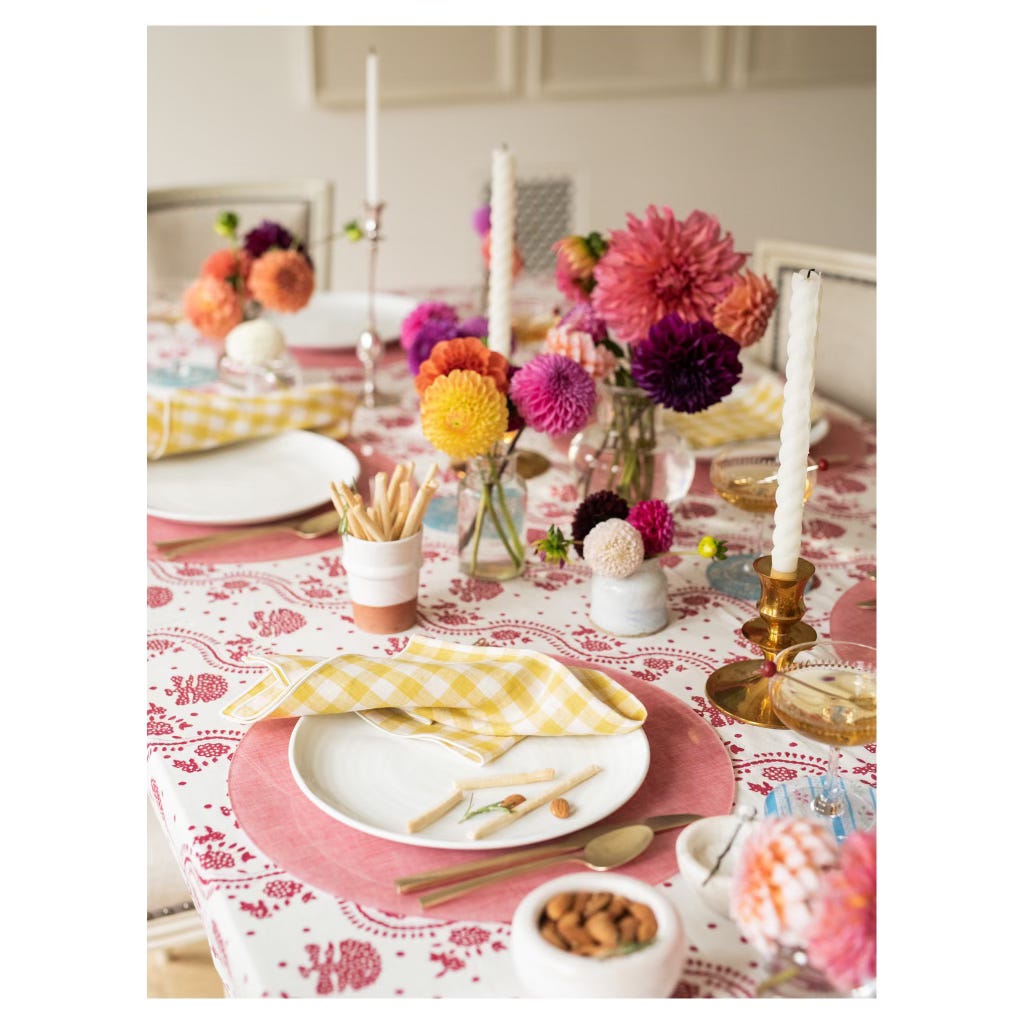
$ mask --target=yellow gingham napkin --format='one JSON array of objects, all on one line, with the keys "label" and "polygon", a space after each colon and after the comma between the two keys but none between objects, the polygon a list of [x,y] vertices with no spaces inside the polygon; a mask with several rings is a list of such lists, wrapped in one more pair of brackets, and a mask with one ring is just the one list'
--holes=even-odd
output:
[{"label": "yellow gingham napkin", "polygon": [[348,434],[357,399],[354,394],[337,383],[326,382],[254,396],[239,396],[210,392],[179,390],[164,395],[151,393],[147,396],[147,457],[151,460],[184,452],[210,449],[242,440],[273,435],[292,429],[311,429],[340,440]]},{"label": "yellow gingham napkin", "polygon": [[[772,376],[764,376],[750,386],[728,396],[719,403],[701,412],[692,414],[665,412],[665,421],[678,429],[685,437],[691,447],[698,450],[735,442],[775,437],[781,430],[784,382]],[[820,417],[820,409],[812,404],[812,420]]]},{"label": "yellow gingham napkin", "polygon": [[599,670],[570,668],[542,653],[493,647],[466,646],[420,636],[412,638],[404,651],[391,657],[377,658],[344,654],[326,660],[292,654],[254,659],[266,664],[271,672],[221,711],[227,718],[246,724],[266,718],[352,712],[389,733],[437,742],[483,765],[499,757],[527,735],[610,735],[630,732],[642,726],[647,709],[631,694]]}]

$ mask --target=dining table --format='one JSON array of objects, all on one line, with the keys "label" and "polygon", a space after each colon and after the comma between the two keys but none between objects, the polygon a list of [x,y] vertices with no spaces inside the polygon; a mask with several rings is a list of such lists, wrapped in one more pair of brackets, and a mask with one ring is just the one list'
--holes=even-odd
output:
[{"label": "dining table", "polygon": [[[668,583],[669,624],[655,634],[630,639],[604,632],[588,619],[588,572],[581,561],[545,562],[531,549],[523,574],[503,581],[476,580],[461,570],[453,532],[425,523],[416,625],[401,635],[360,632],[354,623],[338,532],[307,539],[282,530],[168,559],[154,544],[229,528],[148,514],[147,758],[148,794],[202,921],[226,997],[360,997],[415,998],[522,997],[530,994],[515,969],[510,921],[517,894],[574,867],[566,864],[522,877],[519,890],[422,909],[414,895],[396,893],[392,879],[466,854],[389,842],[329,818],[295,787],[287,769],[291,719],[242,726],[221,712],[267,672],[261,658],[278,652],[326,658],[342,652],[381,657],[397,654],[412,636],[535,651],[614,673],[666,724],[634,807],[708,814],[763,813],[765,797],[778,783],[826,771],[827,752],[786,729],[759,727],[732,718],[707,699],[706,680],[720,665],[761,655],[741,629],[757,612],[756,601],[729,596],[709,584],[709,562],[695,551],[706,534],[727,542],[731,552],[747,551],[763,533],[757,518],[724,502],[711,487],[707,455],[701,455],[687,494],[674,508],[674,551],[661,559]],[[876,490],[874,423],[819,395],[829,428],[810,451],[826,461],[804,511],[801,556],[814,565],[815,585],[805,592],[805,621],[822,637],[875,640]],[[674,997],[754,998],[769,968],[729,918],[714,912],[674,861],[677,832],[667,832],[641,858],[618,869],[654,883],[678,909],[686,940]],[[365,495],[375,473],[412,460],[417,480],[438,462],[441,499],[456,494],[459,473],[422,436],[413,380],[398,343],[386,345],[377,380],[395,401],[357,409],[343,444],[359,462],[359,488]],[[536,540],[554,523],[567,529],[580,495],[564,441],[527,431],[519,447],[543,455],[543,471],[527,480],[526,540]],[[353,346],[293,352],[305,375],[361,388],[363,368]],[[840,774],[875,786],[875,744],[843,749]],[[208,344],[158,330],[150,335],[150,364],[181,355],[177,347]],[[686,762],[691,739],[703,752],[700,767]],[[331,508],[326,480],[322,508]]]}]

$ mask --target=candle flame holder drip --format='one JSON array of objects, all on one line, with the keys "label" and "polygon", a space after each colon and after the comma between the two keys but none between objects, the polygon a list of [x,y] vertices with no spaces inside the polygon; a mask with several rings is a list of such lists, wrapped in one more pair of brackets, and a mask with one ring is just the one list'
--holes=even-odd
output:
[{"label": "candle flame holder drip", "polygon": [[380,225],[383,203],[363,203],[366,214],[363,224],[365,237],[369,244],[368,303],[368,326],[360,335],[358,341],[358,356],[365,370],[362,403],[364,407],[371,408],[395,404],[398,397],[379,391],[376,382],[377,364],[383,351],[383,344],[377,330],[376,309],[376,275],[379,244],[382,240]]},{"label": "candle flame holder drip", "polygon": [[811,642],[818,638],[816,630],[801,621],[806,611],[803,594],[815,572],[813,563],[801,558],[792,578],[773,577],[771,573],[771,555],[764,555],[754,561],[754,568],[760,580],[761,596],[757,605],[759,616],[748,621],[742,627],[743,635],[762,648],[764,659],[747,659],[722,666],[709,676],[706,685],[706,697],[717,708],[731,717],[748,724],[771,728],[787,728],[774,714],[771,707],[768,681],[760,672],[765,659],[774,661],[780,651],[794,644]]}]

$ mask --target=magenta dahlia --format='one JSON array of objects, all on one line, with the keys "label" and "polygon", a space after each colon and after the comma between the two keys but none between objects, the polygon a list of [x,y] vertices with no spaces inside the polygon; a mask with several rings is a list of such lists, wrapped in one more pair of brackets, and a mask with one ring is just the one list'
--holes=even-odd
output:
[{"label": "magenta dahlia", "polygon": [[734,252],[732,234],[722,234],[718,218],[695,210],[682,222],[676,220],[671,209],[663,206],[661,213],[651,204],[643,221],[631,214],[627,216],[627,229],[612,231],[608,250],[593,269],[596,285],[590,298],[595,309],[624,342],[635,342],[646,336],[654,324],[670,313],[677,312],[685,320],[711,319],[716,306],[734,288],[747,254]]},{"label": "magenta dahlia", "polygon": [[544,433],[556,436],[580,430],[589,420],[596,401],[596,388],[592,379],[580,365],[563,355],[546,353],[535,357],[512,378],[509,395],[528,426]]},{"label": "magenta dahlia", "polygon": [[429,322],[440,322],[453,331],[448,337],[455,337],[458,323],[458,314],[454,307],[446,303],[440,302],[423,302],[418,305],[406,316],[401,325],[400,336],[402,347],[408,351],[412,346],[422,328]]},{"label": "magenta dahlia", "polygon": [[738,343],[722,334],[709,322],[702,320],[692,323],[683,321],[679,314],[672,313],[654,325],[646,339],[631,348],[631,371],[636,383],[655,403],[678,412],[694,413],[714,405],[731,392],[742,373]]},{"label": "magenta dahlia", "polygon": [[660,499],[640,500],[629,511],[627,519],[639,532],[643,540],[645,559],[664,553],[671,549],[674,532],[673,516],[667,504]]}]

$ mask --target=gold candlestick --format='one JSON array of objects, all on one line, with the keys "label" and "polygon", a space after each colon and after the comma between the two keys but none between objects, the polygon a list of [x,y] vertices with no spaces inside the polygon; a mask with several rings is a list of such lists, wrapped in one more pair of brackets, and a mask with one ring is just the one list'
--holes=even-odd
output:
[{"label": "gold candlestick", "polygon": [[[803,594],[814,573],[814,565],[802,558],[798,559],[797,571],[791,579],[772,577],[771,572],[771,557],[765,554],[753,562],[761,584],[761,596],[757,605],[760,615],[746,622],[742,628],[743,635],[761,647],[765,658],[773,661],[778,652],[793,644],[811,642],[817,638],[816,630],[801,621],[806,609]],[[771,728],[787,728],[772,712],[769,694],[768,680],[761,675],[762,659],[749,659],[728,664],[717,669],[707,680],[706,695],[712,704],[731,717],[746,723]]]}]

